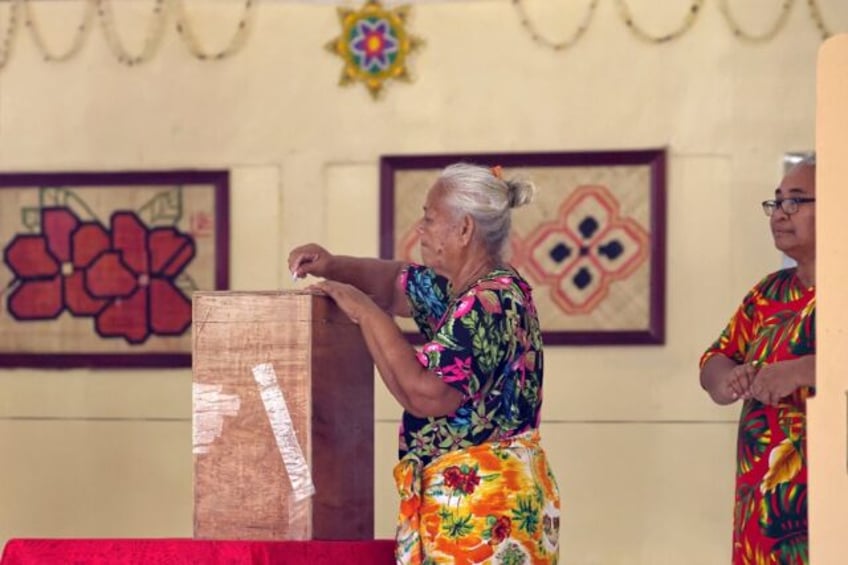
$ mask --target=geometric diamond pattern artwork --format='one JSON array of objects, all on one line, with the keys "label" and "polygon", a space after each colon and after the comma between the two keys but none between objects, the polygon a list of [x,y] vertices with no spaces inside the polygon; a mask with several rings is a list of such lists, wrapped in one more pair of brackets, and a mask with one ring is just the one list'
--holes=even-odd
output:
[{"label": "geometric diamond pattern artwork", "polygon": [[626,278],[649,257],[649,234],[635,221],[620,216],[618,202],[604,186],[579,186],[561,205],[555,218],[538,226],[525,240],[525,249],[529,252],[525,264],[515,266],[527,268],[535,279],[542,281],[549,287],[552,299],[566,314],[588,313],[605,298],[612,282]]},{"label": "geometric diamond pattern artwork", "polygon": [[[443,166],[462,161],[490,167],[500,165],[505,178],[529,178],[538,188],[531,205],[514,210],[505,261],[516,267],[532,287],[546,343],[567,345],[664,344],[665,260],[665,149],[650,149],[630,151],[421,155],[382,156],[381,161],[380,192],[380,257],[420,263],[420,242],[416,227],[420,220],[425,197]],[[404,333],[414,341],[414,325],[398,320]]]}]

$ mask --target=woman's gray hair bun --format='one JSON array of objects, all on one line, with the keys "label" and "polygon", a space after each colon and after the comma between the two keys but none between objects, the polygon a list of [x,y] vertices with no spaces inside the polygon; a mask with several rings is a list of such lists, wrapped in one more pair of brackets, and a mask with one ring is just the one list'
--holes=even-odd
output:
[{"label": "woman's gray hair bun", "polygon": [[471,216],[477,225],[479,236],[492,257],[501,260],[511,227],[511,209],[525,205],[532,201],[536,188],[531,181],[521,178],[504,178],[502,166],[495,166],[490,168],[466,163],[457,163],[444,168],[436,184],[445,190],[448,201],[456,213]]},{"label": "woman's gray hair bun", "polygon": [[535,184],[528,180],[521,178],[516,178],[505,181],[508,189],[508,203],[510,208],[515,208],[529,204],[533,200],[536,190]]}]

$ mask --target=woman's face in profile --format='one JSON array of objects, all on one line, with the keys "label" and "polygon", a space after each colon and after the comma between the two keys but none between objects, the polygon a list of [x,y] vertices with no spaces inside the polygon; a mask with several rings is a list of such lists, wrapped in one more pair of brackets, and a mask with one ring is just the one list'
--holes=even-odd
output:
[{"label": "woman's face in profile", "polygon": [[445,201],[444,191],[437,185],[429,190],[424,206],[424,214],[418,225],[418,229],[420,237],[420,249],[423,263],[437,272],[444,275],[455,253],[458,234],[455,233],[457,224],[451,211]]},{"label": "woman's face in profile", "polygon": [[[793,214],[787,214],[778,206],[770,218],[770,225],[775,244],[778,249],[797,261],[815,258],[815,202],[800,203]],[[794,167],[788,172],[775,192],[775,200],[781,200],[792,198],[815,198],[815,169],[809,165],[799,164]]]}]

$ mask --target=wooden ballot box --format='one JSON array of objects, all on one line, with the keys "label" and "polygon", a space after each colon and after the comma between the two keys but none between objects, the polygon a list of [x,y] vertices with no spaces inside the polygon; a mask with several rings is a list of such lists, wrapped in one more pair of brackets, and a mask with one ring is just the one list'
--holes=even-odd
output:
[{"label": "wooden ballot box", "polygon": [[193,299],[193,422],[194,490],[194,537],[210,539],[373,539],[373,364],[360,331],[327,296],[308,292],[241,292],[194,292]]}]

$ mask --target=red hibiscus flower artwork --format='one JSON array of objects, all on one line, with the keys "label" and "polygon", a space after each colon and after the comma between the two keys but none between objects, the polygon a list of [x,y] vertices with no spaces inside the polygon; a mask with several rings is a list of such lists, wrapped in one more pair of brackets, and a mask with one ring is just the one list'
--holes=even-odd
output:
[{"label": "red hibiscus flower artwork", "polygon": [[85,316],[97,314],[107,302],[92,296],[85,287],[84,275],[93,258],[108,247],[108,234],[99,224],[81,222],[73,212],[66,208],[43,208],[41,212],[42,234],[22,234],[15,237],[4,250],[4,261],[15,276],[19,283],[9,295],[7,309],[16,320],[40,320],[57,318],[66,308],[72,315]]},{"label": "red hibiscus flower artwork", "polygon": [[175,284],[175,279],[194,257],[195,247],[192,238],[171,227],[147,228],[134,212],[123,211],[114,213],[111,219],[111,248],[98,256],[86,271],[85,282],[92,295],[109,300],[108,305],[96,315],[95,329],[101,336],[119,336],[131,343],[142,343],[151,335],[180,335],[189,328],[191,320],[191,302]]},{"label": "red hibiscus flower artwork", "polygon": [[144,343],[151,335],[180,336],[189,328],[191,321],[191,301],[176,284],[176,280],[195,255],[195,243],[191,236],[171,227],[147,227],[134,211],[118,211],[112,214],[109,231],[99,223],[81,221],[70,208],[47,207],[41,209],[41,234],[17,234],[4,249],[4,261],[15,277],[7,305],[8,312],[19,321],[47,320],[56,319],[66,311],[77,317],[93,316],[95,332],[102,337],[120,337],[133,344]]},{"label": "red hibiscus flower artwork", "polygon": [[229,170],[153,170],[149,171],[72,171],[0,173],[0,367],[83,368],[129,368],[190,367],[192,363],[192,298],[195,292],[227,290],[229,285]]}]

